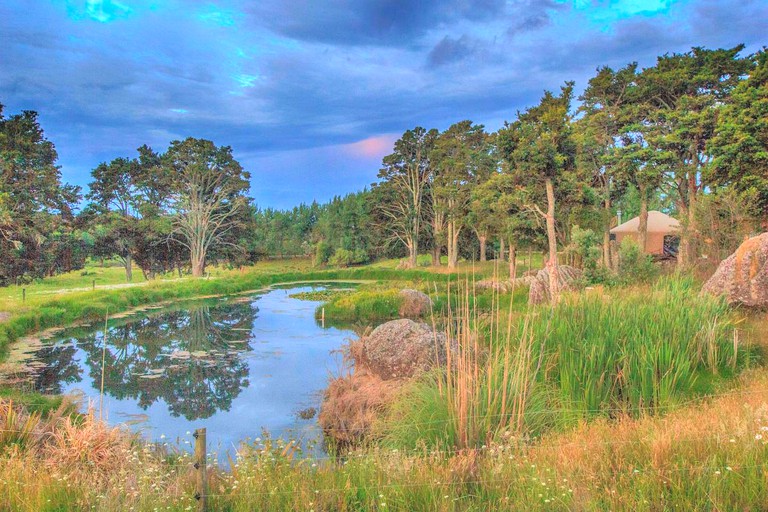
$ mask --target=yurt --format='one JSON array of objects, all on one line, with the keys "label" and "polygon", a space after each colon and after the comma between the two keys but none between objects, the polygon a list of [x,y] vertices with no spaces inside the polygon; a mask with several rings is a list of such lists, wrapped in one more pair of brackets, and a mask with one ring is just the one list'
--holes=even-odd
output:
[{"label": "yurt", "polygon": [[[681,229],[681,224],[677,219],[658,211],[648,211],[648,221],[645,253],[653,255],[671,257],[676,256],[679,243],[679,233]],[[609,230],[612,236],[619,244],[624,237],[629,236],[634,237],[639,243],[640,239],[639,227],[640,223],[639,217],[635,217]]]}]

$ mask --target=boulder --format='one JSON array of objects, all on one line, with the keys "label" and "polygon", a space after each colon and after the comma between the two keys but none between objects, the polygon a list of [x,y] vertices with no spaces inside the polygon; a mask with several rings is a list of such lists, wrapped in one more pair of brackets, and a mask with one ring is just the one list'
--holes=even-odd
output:
[{"label": "boulder", "polygon": [[441,333],[435,334],[427,324],[407,319],[401,319],[384,323],[359,340],[350,342],[345,351],[345,362],[353,362],[353,372],[331,380],[325,392],[318,420],[326,435],[332,437],[342,447],[353,445],[370,435],[378,417],[395,398],[408,379],[439,364],[446,364],[447,352],[445,335]]},{"label": "boulder", "polygon": [[412,289],[404,289],[399,292],[399,295],[402,299],[402,303],[399,310],[399,315],[402,317],[412,317],[412,318],[424,316],[430,312],[433,303],[429,296],[420,291]]},{"label": "boulder", "polygon": [[479,290],[491,289],[502,292],[509,292],[516,288],[532,285],[530,284],[536,279],[531,276],[522,276],[524,277],[519,277],[513,280],[504,280],[500,281],[491,279],[487,280],[483,280],[476,283],[475,287]]},{"label": "boulder", "polygon": [[[539,270],[530,285],[529,292],[529,304],[538,304],[551,301],[550,300],[549,267]],[[579,287],[582,271],[576,268],[566,265],[558,265],[558,277],[561,292],[574,290]]]},{"label": "boulder", "polygon": [[446,336],[442,333],[436,333],[426,324],[407,319],[401,319],[384,323],[376,328],[366,337],[362,339],[362,349],[355,363],[361,363],[373,374],[385,380],[401,378],[410,378],[439,364],[444,364],[446,360]]},{"label": "boulder", "polygon": [[703,292],[725,297],[730,304],[758,308],[768,308],[768,232],[746,240],[732,255],[721,262],[714,274],[704,285]]}]

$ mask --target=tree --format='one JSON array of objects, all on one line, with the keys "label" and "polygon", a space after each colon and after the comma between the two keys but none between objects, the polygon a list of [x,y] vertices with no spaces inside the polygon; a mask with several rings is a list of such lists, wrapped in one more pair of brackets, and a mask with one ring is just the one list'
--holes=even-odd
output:
[{"label": "tree", "polygon": [[[436,139],[432,155],[434,178],[432,182],[431,193],[436,199],[437,213],[444,213],[446,221],[449,269],[457,266],[459,250],[458,245],[459,236],[466,223],[472,188],[489,177],[495,165],[488,136],[483,126],[474,124],[466,119],[451,126]],[[482,230],[479,236],[482,253],[485,249],[487,235]]]},{"label": "tree", "polygon": [[170,207],[174,215],[174,235],[178,237],[179,242],[189,250],[192,275],[196,278],[204,275],[207,254],[210,248],[218,244],[227,243],[226,235],[236,227],[238,212],[249,203],[244,194],[248,188],[250,176],[233,157],[231,148],[227,146],[217,147],[213,142],[202,139],[188,138],[183,141],[173,141],[163,158],[163,164],[174,178]]},{"label": "tree", "polygon": [[751,66],[750,60],[738,56],[745,46],[741,45],[728,49],[709,50],[697,47],[686,53],[660,56],[655,66],[643,70],[638,79],[645,108],[641,130],[644,144],[649,151],[647,161],[662,173],[665,193],[674,194],[677,199],[677,208],[685,227],[682,234],[678,262],[682,265],[688,264],[693,256],[692,236],[696,230],[694,213],[698,196],[706,189],[702,174],[711,162],[707,147],[714,134],[719,114],[725,104],[729,103],[731,93]]},{"label": "tree", "polygon": [[739,192],[750,207],[753,214],[768,222],[768,121],[768,49],[764,49],[751,57],[755,65],[748,78],[735,87],[731,95],[730,102],[721,110],[715,130],[715,135],[710,141],[708,148],[715,158],[708,177],[714,185],[722,187],[732,186]]},{"label": "tree", "polygon": [[127,282],[132,282],[133,247],[137,234],[135,228],[139,213],[140,198],[137,183],[139,175],[139,162],[128,158],[116,158],[108,164],[104,162],[98,165],[92,172],[93,181],[89,185],[89,191],[86,198],[92,201],[99,215],[95,219],[100,227],[97,231],[109,239],[113,254],[117,254],[125,268]]},{"label": "tree", "polygon": [[[567,82],[561,89],[561,94],[556,96],[547,90],[539,104],[519,114],[517,119],[512,124],[507,123],[499,133],[499,150],[508,163],[510,172],[514,172],[525,189],[524,200],[526,206],[545,220],[549,252],[547,266],[549,273],[550,295],[553,303],[559,302],[559,284],[555,219],[556,210],[555,191],[557,186],[568,179],[574,173],[575,147],[571,135],[571,123],[570,108],[573,91],[573,82]],[[546,212],[542,210],[540,203],[546,202]]]},{"label": "tree", "polygon": [[[589,80],[587,87],[580,98],[583,103],[579,109],[584,115],[575,125],[575,137],[578,147],[578,163],[591,177],[591,184],[599,193],[603,207],[602,218],[603,227],[602,264],[606,267],[611,267],[610,239],[610,229],[613,216],[612,201],[617,188],[616,181],[626,179],[626,174],[619,171],[628,167],[618,165],[631,133],[631,127],[636,124],[636,106],[638,101],[637,84],[637,63],[632,63],[616,71],[608,67],[600,68],[595,76]],[[644,224],[647,228],[647,212]]]},{"label": "tree", "polygon": [[0,260],[0,284],[7,284],[19,278],[28,279],[50,275],[54,272],[71,270],[81,263],[74,259],[63,265],[51,263],[50,256],[65,245],[78,243],[72,232],[73,208],[79,199],[79,188],[62,183],[54,144],[45,137],[36,112],[27,111],[5,118],[0,103],[0,252],[3,256]]},{"label": "tree", "polygon": [[383,158],[383,166],[377,176],[385,182],[380,185],[391,189],[391,201],[382,205],[382,212],[389,220],[388,224],[392,236],[403,243],[408,249],[408,260],[411,267],[416,266],[419,247],[419,241],[423,218],[423,205],[427,184],[433,171],[430,155],[438,134],[437,130],[426,130],[420,126],[405,132],[395,144],[393,153]]}]

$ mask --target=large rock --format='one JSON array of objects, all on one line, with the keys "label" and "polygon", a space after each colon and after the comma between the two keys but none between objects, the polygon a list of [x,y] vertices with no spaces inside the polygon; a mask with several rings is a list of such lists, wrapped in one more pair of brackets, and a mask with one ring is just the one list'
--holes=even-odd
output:
[{"label": "large rock", "polygon": [[536,279],[532,276],[522,276],[524,277],[519,277],[513,280],[497,280],[493,279],[483,280],[476,283],[475,287],[479,290],[493,289],[493,290],[501,292],[509,292],[517,288],[528,286]]},{"label": "large rock", "polygon": [[[539,270],[530,285],[529,292],[529,304],[537,304],[549,302],[551,297],[549,278],[549,267]],[[582,276],[582,271],[576,268],[566,265],[558,265],[558,278],[560,291],[569,291],[577,289],[580,284],[580,280]]]},{"label": "large rock", "polygon": [[725,296],[730,304],[759,308],[768,308],[768,232],[746,240],[731,256],[721,262],[714,274],[704,285],[703,292]]},{"label": "large rock", "polygon": [[399,296],[403,299],[399,311],[399,315],[402,317],[409,317],[413,318],[423,316],[427,314],[431,311],[432,301],[428,295],[420,291],[412,289],[404,289],[399,292]]},{"label": "large rock", "polygon": [[380,415],[393,400],[408,379],[432,368],[438,364],[445,364],[447,359],[446,336],[441,333],[435,334],[428,325],[408,319],[389,321],[381,325],[359,340],[350,342],[345,353],[345,361],[354,363],[353,372],[332,380],[325,392],[318,420],[326,435],[335,439],[342,447],[354,444],[373,434],[372,429]]},{"label": "large rock", "polygon": [[369,371],[385,380],[400,378],[409,378],[421,372],[428,370],[438,364],[444,364],[446,360],[446,338],[444,334],[435,332],[426,324],[407,319],[401,319],[384,323],[376,328],[366,337],[362,341],[362,349],[356,363],[362,363]]}]

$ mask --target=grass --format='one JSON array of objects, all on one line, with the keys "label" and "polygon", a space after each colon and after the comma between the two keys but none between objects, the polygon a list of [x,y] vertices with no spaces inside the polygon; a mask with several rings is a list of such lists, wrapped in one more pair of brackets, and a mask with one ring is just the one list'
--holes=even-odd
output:
[{"label": "grass", "polygon": [[[768,378],[764,372],[744,375],[740,389],[660,417],[622,418],[586,423],[567,433],[550,433],[534,443],[522,444],[511,438],[470,450],[397,450],[370,448],[354,451],[339,463],[303,458],[284,442],[265,438],[243,448],[229,471],[213,466],[209,474],[212,511],[289,510],[402,510],[473,511],[490,510],[603,510],[630,511],[683,510],[764,510],[768,505],[768,481],[765,477],[768,433]],[[0,446],[0,509],[19,511],[62,510],[141,511],[194,509],[194,471],[189,456],[172,456],[125,433],[120,435],[88,418],[79,425],[47,422],[33,430],[32,440],[21,447]],[[46,435],[42,432],[55,432],[58,438]]]},{"label": "grass", "polygon": [[[721,302],[699,296],[694,282],[668,279],[653,287],[611,290],[612,296],[570,296],[554,310],[544,306],[526,311],[524,289],[513,295],[490,292],[448,294],[449,276],[423,268],[400,272],[386,265],[342,270],[311,270],[306,263],[270,264],[240,271],[217,270],[210,280],[173,279],[125,288],[31,293],[24,304],[10,300],[11,317],[0,325],[0,346],[34,330],[85,320],[155,302],[244,291],[291,281],[335,279],[371,279],[381,281],[345,296],[361,295],[342,311],[355,310],[357,318],[391,312],[382,302],[402,284],[432,292],[445,327],[460,346],[448,372],[431,374],[416,384],[392,409],[394,420],[382,423],[384,440],[329,460],[300,457],[290,442],[265,438],[243,447],[229,469],[210,468],[210,509],[228,511],[273,510],[439,510],[764,510],[768,508],[768,373],[761,367],[736,376],[749,360],[747,342],[734,346],[732,314]],[[0,423],[14,435],[0,438],[0,510],[28,511],[91,510],[193,510],[194,474],[190,457],[169,447],[150,445],[126,432],[106,426],[89,414],[74,420],[46,398],[0,389]],[[756,321],[756,333],[768,323]]]},{"label": "grass", "polygon": [[669,279],[651,288],[624,290],[620,298],[580,294],[572,295],[555,308],[535,308],[520,316],[510,307],[508,317],[502,320],[497,298],[493,314],[487,315],[470,303],[468,289],[455,293],[466,298],[449,310],[445,336],[457,344],[445,369],[415,384],[393,407],[390,420],[380,427],[388,446],[411,449],[420,444],[432,447],[471,448],[498,441],[510,431],[517,438],[530,439],[552,430],[563,430],[596,418],[636,417],[666,411],[697,393],[713,392],[715,384],[734,374],[748,359],[744,347],[738,345],[731,313],[723,301],[700,295],[693,281]]}]

